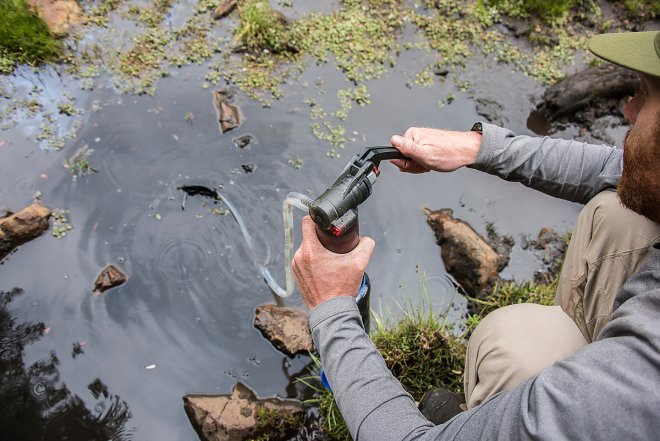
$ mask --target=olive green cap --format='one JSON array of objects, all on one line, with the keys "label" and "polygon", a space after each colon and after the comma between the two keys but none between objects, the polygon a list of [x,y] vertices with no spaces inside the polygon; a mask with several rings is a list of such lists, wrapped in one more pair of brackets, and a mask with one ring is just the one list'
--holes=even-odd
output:
[{"label": "olive green cap", "polygon": [[635,71],[653,76],[660,77],[660,31],[652,31],[648,32],[611,33],[598,35],[593,37],[588,40],[588,47],[591,52],[602,59]]}]

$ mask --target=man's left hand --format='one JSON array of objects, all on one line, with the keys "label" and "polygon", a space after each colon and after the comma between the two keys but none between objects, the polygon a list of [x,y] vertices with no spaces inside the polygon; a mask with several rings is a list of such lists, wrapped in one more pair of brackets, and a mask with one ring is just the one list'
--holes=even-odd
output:
[{"label": "man's left hand", "polygon": [[356,296],[361,285],[364,273],[376,243],[370,237],[362,237],[357,247],[352,251],[346,254],[337,254],[328,250],[320,243],[316,234],[315,224],[309,216],[305,216],[302,221],[302,242],[295,254],[292,263],[292,270],[302,296],[307,306],[312,309],[322,302],[338,296]]}]

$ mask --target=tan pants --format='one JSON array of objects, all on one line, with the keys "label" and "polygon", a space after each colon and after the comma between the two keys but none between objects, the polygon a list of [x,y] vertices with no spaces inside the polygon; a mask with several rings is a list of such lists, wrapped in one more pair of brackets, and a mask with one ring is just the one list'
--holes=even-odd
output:
[{"label": "tan pants", "polygon": [[467,407],[474,407],[500,391],[511,389],[555,362],[569,357],[582,347],[595,339],[610,319],[614,300],[619,289],[627,279],[637,272],[646,259],[649,246],[660,239],[660,226],[623,207],[615,192],[603,192],[594,197],[580,213],[566,256],[560,277],[556,301],[561,306],[544,306],[533,304],[522,304],[503,307],[486,316],[473,333],[468,344],[464,383]]}]

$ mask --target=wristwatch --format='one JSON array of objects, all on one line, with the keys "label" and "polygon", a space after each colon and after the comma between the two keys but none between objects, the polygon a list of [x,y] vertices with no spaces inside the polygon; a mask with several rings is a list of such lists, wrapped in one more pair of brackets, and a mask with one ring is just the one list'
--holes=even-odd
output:
[{"label": "wristwatch", "polygon": [[483,134],[483,131],[482,122],[476,122],[469,131],[473,131]]}]

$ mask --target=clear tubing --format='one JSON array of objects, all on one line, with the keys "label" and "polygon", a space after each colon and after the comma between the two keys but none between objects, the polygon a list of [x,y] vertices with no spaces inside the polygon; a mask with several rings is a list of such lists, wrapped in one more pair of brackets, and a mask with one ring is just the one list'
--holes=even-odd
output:
[{"label": "clear tubing", "polygon": [[283,290],[277,283],[267,269],[262,268],[262,274],[272,291],[280,297],[287,297],[293,293],[294,285],[291,269],[291,264],[293,256],[294,236],[294,230],[292,208],[295,207],[308,214],[309,207],[314,200],[300,193],[290,192],[283,202],[283,207],[282,211],[283,215],[284,235],[284,263],[286,290]]},{"label": "clear tubing", "polygon": [[303,194],[294,192],[288,193],[283,203],[284,245],[284,251],[285,257],[284,262],[286,289],[281,288],[268,269],[258,261],[251,236],[248,231],[245,223],[239,213],[227,197],[223,193],[217,192],[236,221],[247,244],[250,251],[253,262],[258,268],[262,276],[272,291],[280,297],[288,297],[293,293],[294,287],[294,283],[290,266],[293,257],[294,231],[292,208],[295,207],[307,213],[313,200]]}]

